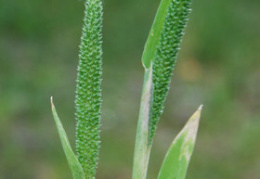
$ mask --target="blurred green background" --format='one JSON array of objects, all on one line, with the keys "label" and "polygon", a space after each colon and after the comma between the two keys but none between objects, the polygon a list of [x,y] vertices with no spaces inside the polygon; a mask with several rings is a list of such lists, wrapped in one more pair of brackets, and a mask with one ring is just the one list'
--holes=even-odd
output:
[{"label": "blurred green background", "polygon": [[[260,159],[260,45],[259,0],[220,0],[216,1],[200,0],[194,0],[193,9],[179,55],[164,113],[159,124],[152,151],[148,179],[156,178],[157,174],[165,153],[172,140],[198,106],[203,103],[204,108],[196,146],[187,177],[189,179],[260,179]],[[72,177],[64,155],[50,110],[49,97],[53,95],[57,109],[64,124],[73,145],[75,128],[74,113],[74,99],[76,72],[84,6],[82,0],[0,0],[0,7],[0,179],[68,179]],[[158,5],[160,0],[104,0],[104,49],[102,143],[97,179],[130,179],[134,146],[135,135],[143,75],[143,69],[141,63],[141,54]]]}]

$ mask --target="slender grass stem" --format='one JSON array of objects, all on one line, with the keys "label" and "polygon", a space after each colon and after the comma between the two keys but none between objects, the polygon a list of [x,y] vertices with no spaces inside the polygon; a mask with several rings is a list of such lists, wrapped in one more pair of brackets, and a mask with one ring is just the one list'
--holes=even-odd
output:
[{"label": "slender grass stem", "polygon": [[135,179],[144,179],[146,178],[149,160],[151,148],[151,145],[149,145],[149,127],[148,123],[149,123],[151,109],[152,91],[152,68],[147,68],[149,69],[145,69],[143,88],[141,100],[139,116],[136,135],[136,143],[134,157],[133,173],[132,178]]}]

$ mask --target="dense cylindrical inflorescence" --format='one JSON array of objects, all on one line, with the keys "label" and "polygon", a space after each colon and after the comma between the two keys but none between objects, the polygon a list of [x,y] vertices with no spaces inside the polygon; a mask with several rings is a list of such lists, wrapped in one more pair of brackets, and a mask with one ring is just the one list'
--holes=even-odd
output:
[{"label": "dense cylindrical inflorescence", "polygon": [[102,72],[101,74],[102,66],[102,15],[103,17],[102,8],[102,2],[99,0],[87,0],[85,6],[85,13],[83,29],[83,33],[81,39],[80,51],[79,60],[75,104],[76,102],[76,119],[77,123],[76,130],[76,146],[77,156],[80,163],[84,171],[86,178],[94,178],[95,176],[98,161],[98,157],[100,145],[100,126],[101,104],[101,80]]},{"label": "dense cylindrical inflorescence", "polygon": [[160,39],[157,48],[155,57],[153,61],[153,98],[152,113],[151,118],[149,122],[149,142],[151,143],[156,130],[156,126],[162,113],[165,100],[168,92],[173,68],[174,68],[176,61],[177,52],[179,51],[179,48],[184,29],[187,23],[188,15],[190,12],[191,0],[172,0],[172,1],[168,9]]}]

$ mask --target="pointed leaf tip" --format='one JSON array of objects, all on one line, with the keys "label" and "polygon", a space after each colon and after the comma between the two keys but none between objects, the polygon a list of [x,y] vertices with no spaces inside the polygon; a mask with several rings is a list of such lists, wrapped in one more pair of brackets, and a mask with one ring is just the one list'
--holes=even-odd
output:
[{"label": "pointed leaf tip", "polygon": [[56,125],[59,135],[62,145],[64,151],[69,165],[72,172],[73,178],[74,179],[85,179],[85,175],[83,171],[82,167],[74,153],[70,145],[68,138],[61,122],[55,108],[53,101],[53,98],[52,95],[50,99],[51,101],[53,115]]},{"label": "pointed leaf tip", "polygon": [[54,107],[53,99],[53,95],[52,97],[51,95],[50,100],[52,108]]},{"label": "pointed leaf tip", "polygon": [[201,112],[203,105],[200,105],[200,106],[195,113],[191,116],[189,120],[181,131],[174,140],[171,145],[166,155],[163,163],[160,170],[159,174],[158,179],[185,179],[186,174],[191,156],[195,145]]}]

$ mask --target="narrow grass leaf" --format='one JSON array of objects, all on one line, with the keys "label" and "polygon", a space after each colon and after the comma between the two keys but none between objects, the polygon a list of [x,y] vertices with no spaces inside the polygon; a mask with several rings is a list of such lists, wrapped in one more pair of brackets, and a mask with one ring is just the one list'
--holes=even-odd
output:
[{"label": "narrow grass leaf", "polygon": [[201,114],[202,106],[200,106],[197,111],[193,114],[182,130],[174,140],[169,149],[166,155],[163,163],[160,170],[159,174],[158,179],[185,179],[186,174],[191,156],[192,155],[196,140],[197,133],[198,129],[200,116]]},{"label": "narrow grass leaf", "polygon": [[69,165],[74,179],[85,179],[84,171],[83,171],[82,167],[74,153],[70,145],[68,138],[61,122],[54,106],[52,96],[51,99],[52,111],[54,119],[59,134],[63,149],[67,158],[68,162]]},{"label": "narrow grass leaf", "polygon": [[155,57],[156,49],[159,43],[159,39],[160,39],[163,28],[164,22],[165,22],[165,18],[167,14],[167,10],[172,0],[162,0],[158,9],[152,26],[147,40],[145,46],[143,53],[142,60],[142,62],[145,68],[149,68],[151,63]]}]

